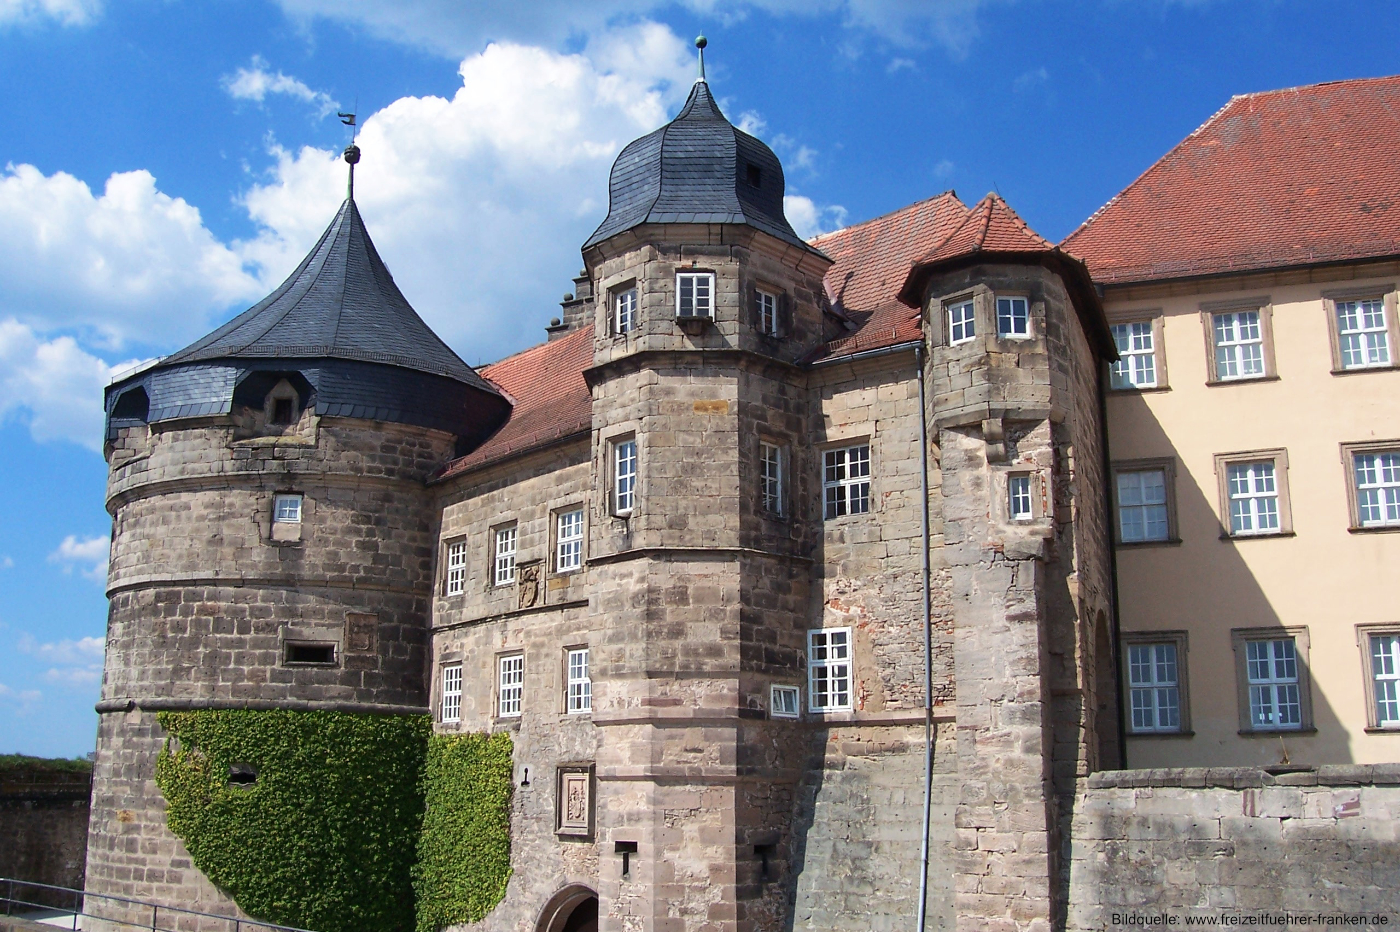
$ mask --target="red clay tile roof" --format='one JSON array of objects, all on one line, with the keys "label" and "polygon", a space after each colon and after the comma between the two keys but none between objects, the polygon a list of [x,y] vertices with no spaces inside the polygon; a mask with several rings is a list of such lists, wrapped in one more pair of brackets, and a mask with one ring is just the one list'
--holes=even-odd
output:
[{"label": "red clay tile roof", "polygon": [[920,312],[901,304],[896,298],[914,260],[932,250],[962,224],[970,212],[951,190],[888,214],[811,240],[811,244],[835,261],[824,277],[829,297],[858,327],[823,346],[812,358],[840,356],[920,339]]},{"label": "red clay tile roof", "polygon": [[591,393],[582,373],[593,364],[592,327],[584,327],[559,339],[538,345],[482,369],[478,373],[504,391],[515,402],[510,417],[498,431],[475,451],[448,464],[438,478],[445,479],[469,470],[591,429]]},{"label": "red clay tile roof", "polygon": [[989,193],[973,207],[962,224],[937,247],[918,259],[917,265],[937,263],[982,251],[1000,253],[1042,253],[1054,248],[1053,244],[1033,231],[1026,223],[998,194]]},{"label": "red clay tile roof", "polygon": [[1400,249],[1400,76],[1335,82],[1236,97],[1064,240],[1062,247],[1086,262],[1095,280],[1107,283],[1154,280],[1396,255]]}]

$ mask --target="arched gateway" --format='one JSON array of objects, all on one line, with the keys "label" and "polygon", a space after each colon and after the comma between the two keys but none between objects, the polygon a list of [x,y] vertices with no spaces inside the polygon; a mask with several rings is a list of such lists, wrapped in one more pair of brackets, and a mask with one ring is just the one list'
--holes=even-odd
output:
[{"label": "arched gateway", "polygon": [[576,884],[563,888],[551,898],[542,911],[536,927],[537,932],[598,932],[598,901],[596,893],[588,887]]}]

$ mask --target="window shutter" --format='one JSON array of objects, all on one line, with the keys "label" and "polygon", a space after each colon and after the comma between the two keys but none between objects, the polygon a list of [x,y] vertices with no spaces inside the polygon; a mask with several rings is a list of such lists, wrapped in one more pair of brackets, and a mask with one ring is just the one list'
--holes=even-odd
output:
[{"label": "window shutter", "polygon": [[789,293],[783,291],[778,298],[778,319],[777,323],[778,335],[782,337],[790,336],[793,332],[793,318],[792,299]]}]

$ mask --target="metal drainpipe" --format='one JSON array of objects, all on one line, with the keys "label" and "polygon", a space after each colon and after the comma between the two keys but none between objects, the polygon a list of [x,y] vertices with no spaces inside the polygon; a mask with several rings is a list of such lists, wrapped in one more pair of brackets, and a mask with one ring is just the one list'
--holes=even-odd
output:
[{"label": "metal drainpipe", "polygon": [[1116,724],[1119,758],[1117,762],[1118,769],[1126,769],[1126,722],[1122,699],[1124,694],[1122,678],[1123,674],[1120,652],[1121,639],[1117,566],[1114,525],[1117,519],[1113,502],[1113,478],[1109,440],[1107,396],[1108,390],[1107,365],[1100,361],[1098,379],[1101,454],[1103,474],[1103,504],[1105,511],[1110,578],[1109,592],[1112,641],[1109,659],[1114,668],[1113,680],[1115,692],[1113,700],[1117,708]]},{"label": "metal drainpipe", "polygon": [[932,707],[931,583],[928,469],[928,429],[925,393],[924,358],[924,347],[922,340],[915,348],[920,419],[921,485],[922,588],[925,718],[925,762],[921,849],[921,864],[917,926],[918,932],[925,932],[926,927],[929,869],[933,756]]}]

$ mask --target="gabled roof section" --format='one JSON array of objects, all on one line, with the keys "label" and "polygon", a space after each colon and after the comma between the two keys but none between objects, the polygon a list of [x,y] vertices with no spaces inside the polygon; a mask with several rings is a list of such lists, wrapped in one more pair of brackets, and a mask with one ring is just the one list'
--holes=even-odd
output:
[{"label": "gabled roof section", "polygon": [[235,359],[328,358],[378,363],[443,376],[489,391],[496,392],[430,329],[403,296],[375,248],[353,199],[347,199],[318,242],[292,274],[271,295],[213,332],[159,363],[163,367],[195,362]]},{"label": "gabled roof section", "polygon": [[1053,249],[1054,245],[1037,233],[996,193],[989,193],[971,209],[961,225],[949,235],[947,239],[927,254],[918,258],[916,265],[933,264],[983,251],[994,253],[1040,253]]},{"label": "gabled roof section", "polygon": [[783,202],[785,184],[781,163],[765,143],[729,124],[714,100],[706,81],[697,80],[686,103],[673,121],[625,146],[615,162],[609,179],[609,213],[582,248],[586,249],[613,236],[645,223],[744,224],[803,249],[812,249],[793,230],[785,216]]},{"label": "gabled roof section", "polygon": [[593,329],[584,327],[559,339],[538,345],[484,368],[481,373],[515,402],[509,420],[481,446],[469,454],[448,464],[438,479],[446,479],[478,467],[590,431],[592,422],[592,395],[582,373],[593,365]]},{"label": "gabled roof section", "polygon": [[897,296],[914,260],[931,251],[963,223],[970,211],[951,190],[893,212],[813,239],[812,244],[835,261],[825,276],[827,294],[838,314],[847,317],[855,327],[821,347],[811,358],[842,356],[920,339],[919,311],[900,303]]},{"label": "gabled roof section", "polygon": [[1141,282],[1400,255],[1400,76],[1336,82],[1237,96],[1065,239],[1062,248],[1085,260],[1095,280],[1105,283]]}]

